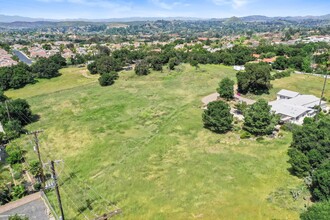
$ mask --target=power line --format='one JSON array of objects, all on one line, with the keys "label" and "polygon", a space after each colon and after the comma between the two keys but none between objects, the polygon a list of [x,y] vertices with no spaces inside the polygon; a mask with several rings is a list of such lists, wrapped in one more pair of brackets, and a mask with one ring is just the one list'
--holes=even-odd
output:
[{"label": "power line", "polygon": [[66,197],[77,209],[78,213],[83,215],[85,218],[85,219],[89,220],[89,219],[83,212],[79,212],[79,208],[78,207],[68,194],[63,190],[62,192],[66,195]]},{"label": "power line", "polygon": [[[89,198],[92,200],[94,200],[94,197],[90,194],[77,183],[79,181],[76,181],[72,178],[70,174],[69,174],[64,171],[62,172],[65,173],[69,178],[72,182],[75,185],[82,191],[84,195],[88,194],[89,195],[84,197]],[[96,217],[98,216],[95,212],[91,210],[91,211]],[[108,206],[104,206],[109,212],[110,210],[106,207]],[[92,188],[87,187],[90,189]]]},{"label": "power line", "polygon": [[[93,194],[100,198],[104,201],[117,209],[119,209],[119,207],[118,207],[110,201],[106,199],[92,187],[88,185],[85,181],[81,180],[76,174],[77,179],[81,182],[83,183],[90,189],[95,193]],[[71,173],[73,173],[73,172],[68,166],[64,164],[65,167],[69,170],[70,170]],[[108,211],[110,210],[106,207]]]}]

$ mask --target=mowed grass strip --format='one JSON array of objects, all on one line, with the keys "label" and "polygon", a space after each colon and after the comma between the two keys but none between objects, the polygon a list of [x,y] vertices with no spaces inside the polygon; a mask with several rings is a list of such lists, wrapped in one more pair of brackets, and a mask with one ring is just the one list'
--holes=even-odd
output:
[{"label": "mowed grass strip", "polygon": [[[105,206],[111,207],[84,184],[82,180],[87,183],[108,200],[113,202],[123,210],[122,219],[297,219],[305,203],[302,197],[294,201],[289,191],[303,186],[302,182],[288,173],[287,151],[292,135],[285,133],[282,139],[273,140],[269,139],[259,142],[251,140],[240,140],[238,131],[222,135],[215,134],[203,128],[202,119],[201,98],[215,91],[220,80],[225,77],[235,78],[235,72],[232,68],[216,65],[204,65],[198,71],[188,65],[181,65],[177,71],[152,72],[149,76],[138,77],[132,72],[122,72],[118,81],[112,87],[100,87],[96,81],[75,73],[77,69],[71,68],[63,70],[66,74],[58,77],[52,86],[54,90],[39,91],[40,88],[47,88],[48,80],[22,89],[8,92],[11,97],[26,97],[32,107],[33,112],[40,115],[40,120],[28,126],[29,130],[43,129],[45,133],[41,135],[41,149],[44,160],[53,159],[64,159],[65,167],[59,166],[61,187],[65,209],[69,219],[84,219],[84,215],[91,218],[106,211]],[[36,158],[31,146],[25,143],[28,137],[23,137],[16,142],[24,143],[29,158]],[[80,215],[77,209],[83,207],[86,199],[91,199],[93,210],[84,209]],[[68,89],[65,81],[73,73],[75,78]],[[52,203],[57,204],[53,193],[49,193]],[[36,95],[24,96],[28,92]]]}]

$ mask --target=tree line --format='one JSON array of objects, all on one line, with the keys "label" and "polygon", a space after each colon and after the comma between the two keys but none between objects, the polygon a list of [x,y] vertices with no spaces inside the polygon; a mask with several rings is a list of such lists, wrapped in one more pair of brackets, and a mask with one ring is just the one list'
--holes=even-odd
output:
[{"label": "tree line", "polygon": [[60,75],[59,70],[65,66],[66,66],[66,61],[59,53],[48,58],[40,58],[34,63],[30,67],[26,64],[21,62],[14,66],[6,67],[0,67],[0,90],[16,89],[21,88],[28,84],[31,84],[35,83],[37,78],[44,78],[49,79]]}]

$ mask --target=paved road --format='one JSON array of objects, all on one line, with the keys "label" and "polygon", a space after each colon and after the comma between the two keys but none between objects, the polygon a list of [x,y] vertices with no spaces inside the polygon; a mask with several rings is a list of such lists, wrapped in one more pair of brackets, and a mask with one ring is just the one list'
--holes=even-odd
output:
[{"label": "paved road", "polygon": [[17,50],[13,50],[13,53],[18,57],[20,61],[26,63],[27,65],[31,65],[32,64],[32,60],[27,57],[23,52]]}]

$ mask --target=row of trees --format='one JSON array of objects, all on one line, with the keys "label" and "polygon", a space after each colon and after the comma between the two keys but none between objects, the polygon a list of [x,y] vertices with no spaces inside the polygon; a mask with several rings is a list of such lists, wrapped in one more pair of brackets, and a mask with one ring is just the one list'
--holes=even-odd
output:
[{"label": "row of trees", "polygon": [[59,76],[59,69],[65,66],[66,62],[64,58],[59,54],[54,55],[48,58],[41,58],[36,61],[31,67],[23,63],[20,63],[17,65],[9,67],[0,67],[0,89],[5,90],[12,88],[17,89],[23,87],[28,84],[34,83],[36,78],[46,78],[48,79],[54,77]]},{"label": "row of trees", "polygon": [[[247,108],[244,112],[244,120],[243,129],[249,133],[257,136],[268,135],[272,134],[274,130],[275,126],[278,122],[278,118],[270,112],[270,107],[265,100],[261,99],[254,104]],[[204,127],[214,132],[219,133],[225,133],[231,130],[233,126],[233,116],[230,112],[231,108],[226,102],[222,101],[216,101],[208,104],[207,109],[204,111],[203,116]]]}]

